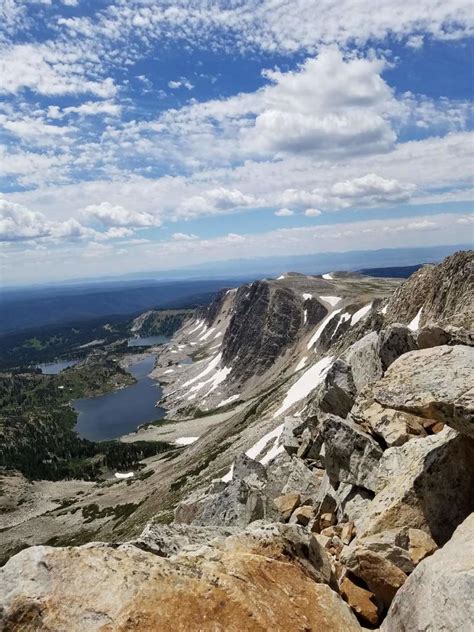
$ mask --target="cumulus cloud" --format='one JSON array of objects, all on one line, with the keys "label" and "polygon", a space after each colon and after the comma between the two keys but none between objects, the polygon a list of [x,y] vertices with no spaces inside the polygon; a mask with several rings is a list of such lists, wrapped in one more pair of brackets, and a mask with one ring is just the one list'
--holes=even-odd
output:
[{"label": "cumulus cloud", "polygon": [[161,220],[157,217],[147,212],[141,212],[127,209],[119,205],[113,205],[108,202],[101,202],[103,203],[90,205],[84,208],[82,212],[84,216],[90,220],[94,220],[107,227],[148,227],[161,225]]},{"label": "cumulus cloud", "polygon": [[294,215],[294,211],[290,210],[292,209],[284,208],[282,208],[274,212],[275,216],[282,217],[288,217]]},{"label": "cumulus cloud", "polygon": [[315,208],[307,208],[304,212],[304,214],[308,217],[314,217],[319,216],[323,213],[321,211]]},{"label": "cumulus cloud", "polygon": [[31,211],[23,206],[4,199],[0,197],[0,241],[15,241],[26,240],[43,237],[50,234],[50,228],[44,215],[40,213]]},{"label": "cumulus cloud", "polygon": [[177,216],[190,218],[195,217],[201,214],[216,214],[238,208],[242,208],[259,205],[259,201],[253,195],[246,195],[236,189],[228,189],[224,187],[219,187],[207,190],[198,195],[193,196],[182,201],[177,208]]}]

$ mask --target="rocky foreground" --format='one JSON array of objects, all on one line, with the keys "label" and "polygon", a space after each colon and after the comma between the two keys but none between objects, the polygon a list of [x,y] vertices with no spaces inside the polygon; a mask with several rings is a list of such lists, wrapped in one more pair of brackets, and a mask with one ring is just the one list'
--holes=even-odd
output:
[{"label": "rocky foreground", "polygon": [[[131,528],[141,524],[136,515],[122,522],[99,506],[96,517],[86,512],[85,521],[95,525],[96,540],[80,546],[29,546],[9,559],[0,572],[0,630],[174,630],[245,631],[288,630],[341,632],[374,628],[389,632],[467,632],[474,629],[474,364],[473,333],[474,297],[473,252],[455,254],[438,266],[426,266],[398,287],[348,275],[305,278],[296,275],[223,293],[208,311],[186,324],[158,361],[158,374],[170,376],[166,399],[186,435],[186,418],[192,408],[212,420],[215,410],[231,411],[177,456],[157,464],[144,482],[92,491],[96,497],[136,500],[138,492],[144,495],[137,513],[147,517],[136,536]],[[52,529],[84,529],[84,507],[90,498],[22,525],[24,544],[40,543]],[[197,366],[179,367],[172,355],[200,352]],[[172,524],[164,524],[164,507],[173,509]]]}]

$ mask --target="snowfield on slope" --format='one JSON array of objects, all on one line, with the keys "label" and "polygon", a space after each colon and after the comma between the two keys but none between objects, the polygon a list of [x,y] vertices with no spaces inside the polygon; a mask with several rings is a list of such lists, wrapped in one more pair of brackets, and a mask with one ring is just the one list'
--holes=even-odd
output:
[{"label": "snowfield on slope", "polygon": [[305,371],[301,377],[290,387],[282,404],[278,410],[273,415],[274,418],[278,417],[296,403],[306,397],[322,382],[333,362],[333,356],[323,358]]}]

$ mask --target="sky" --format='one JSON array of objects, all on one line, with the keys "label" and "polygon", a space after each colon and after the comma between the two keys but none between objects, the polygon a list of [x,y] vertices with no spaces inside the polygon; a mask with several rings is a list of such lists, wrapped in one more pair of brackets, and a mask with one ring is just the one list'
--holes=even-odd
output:
[{"label": "sky", "polygon": [[5,283],[44,282],[151,270],[156,271],[231,259],[412,246],[464,244],[474,241],[473,191],[473,58],[474,14],[470,0],[424,0],[402,3],[391,0],[372,0],[213,0],[0,0],[0,274]]}]

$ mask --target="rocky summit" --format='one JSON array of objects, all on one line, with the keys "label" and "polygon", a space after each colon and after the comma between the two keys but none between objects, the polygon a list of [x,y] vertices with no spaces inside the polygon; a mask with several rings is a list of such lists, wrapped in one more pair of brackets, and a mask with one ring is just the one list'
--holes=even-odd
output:
[{"label": "rocky summit", "polygon": [[122,438],[122,442],[167,441],[175,449],[146,459],[144,469],[129,479],[97,483],[77,481],[31,482],[16,472],[3,473],[1,551],[4,564],[0,571],[0,629],[7,631],[96,631],[155,630],[348,632],[379,629],[385,632],[468,632],[474,629],[474,330],[474,252],[457,252],[438,265],[426,265],[405,281],[334,272],[319,277],[290,273],[220,292],[210,306],[193,313],[157,356],[153,375],[161,381],[166,418]]}]

